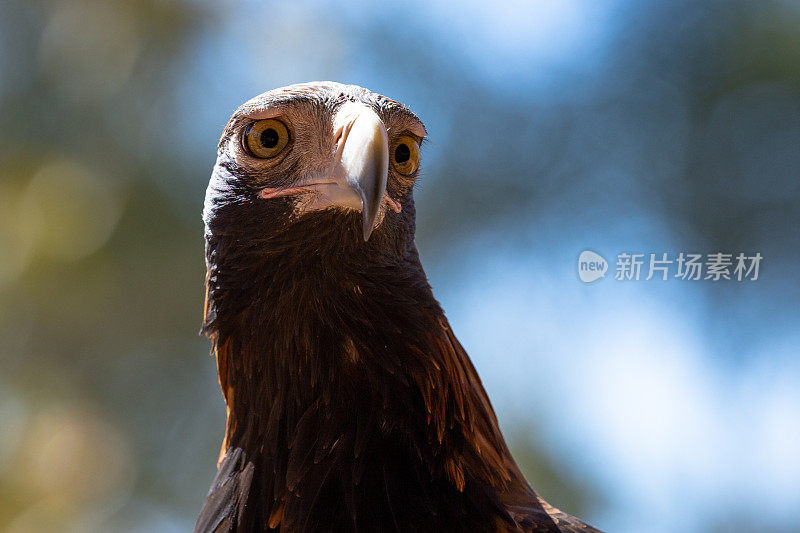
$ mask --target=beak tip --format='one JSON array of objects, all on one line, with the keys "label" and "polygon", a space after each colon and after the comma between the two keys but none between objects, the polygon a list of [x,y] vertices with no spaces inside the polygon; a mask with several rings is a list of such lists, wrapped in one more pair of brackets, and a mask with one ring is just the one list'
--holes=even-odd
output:
[{"label": "beak tip", "polygon": [[366,243],[368,241],[374,228],[374,217],[369,215],[366,209],[362,211],[362,226],[363,238]]}]

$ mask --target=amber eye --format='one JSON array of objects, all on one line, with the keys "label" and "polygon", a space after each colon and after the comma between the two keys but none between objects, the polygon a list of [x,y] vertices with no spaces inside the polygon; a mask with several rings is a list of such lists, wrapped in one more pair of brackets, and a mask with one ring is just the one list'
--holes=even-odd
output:
[{"label": "amber eye", "polygon": [[394,168],[399,173],[407,176],[411,175],[418,169],[420,160],[420,152],[419,145],[416,139],[408,135],[404,135],[399,138],[395,144],[391,155]]},{"label": "amber eye", "polygon": [[284,123],[276,119],[265,119],[254,122],[247,126],[244,132],[244,144],[248,151],[254,156],[258,158],[271,158],[277,156],[287,145],[289,141],[289,132]]}]

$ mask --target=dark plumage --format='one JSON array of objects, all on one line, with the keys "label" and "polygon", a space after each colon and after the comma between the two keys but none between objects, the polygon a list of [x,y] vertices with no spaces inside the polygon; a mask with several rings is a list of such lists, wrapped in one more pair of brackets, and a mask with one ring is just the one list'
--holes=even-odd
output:
[{"label": "dark plumage", "polygon": [[[408,164],[425,132],[421,122],[401,104],[361,88],[331,83],[313,83],[272,90],[246,103],[233,115],[222,136],[204,210],[208,274],[204,331],[212,340],[222,390],[229,411],[218,471],[194,531],[435,531],[492,531],[583,532],[596,530],[546,504],[528,485],[508,451],[482,384],[431,291],[414,245],[415,213],[412,189],[419,170]],[[263,129],[273,123],[252,124],[267,117],[281,121],[270,134],[247,134],[248,128]],[[286,147],[275,156],[281,132],[281,123],[288,129]],[[363,154],[358,143],[371,146]]]}]

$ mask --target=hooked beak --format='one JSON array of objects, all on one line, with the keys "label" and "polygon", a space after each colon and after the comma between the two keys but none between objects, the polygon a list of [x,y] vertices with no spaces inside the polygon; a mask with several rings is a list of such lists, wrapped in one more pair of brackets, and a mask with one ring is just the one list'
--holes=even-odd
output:
[{"label": "hooked beak", "polygon": [[312,174],[288,186],[262,188],[259,194],[261,198],[268,199],[290,196],[302,197],[300,205],[302,210],[324,209],[333,206],[362,210],[362,232],[364,240],[368,240],[380,216],[382,203],[396,213],[402,212],[402,205],[386,193],[389,160],[388,139],[386,127],[372,108],[362,103],[347,102],[338,109],[333,121],[336,144],[335,153],[329,167],[321,173]]},{"label": "hooked beak", "polygon": [[334,121],[334,131],[338,140],[334,173],[337,180],[357,194],[361,202],[363,238],[367,242],[372,232],[382,203],[385,197],[389,162],[388,138],[386,128],[376,113],[369,107],[361,103],[349,102],[342,105],[336,114]]}]

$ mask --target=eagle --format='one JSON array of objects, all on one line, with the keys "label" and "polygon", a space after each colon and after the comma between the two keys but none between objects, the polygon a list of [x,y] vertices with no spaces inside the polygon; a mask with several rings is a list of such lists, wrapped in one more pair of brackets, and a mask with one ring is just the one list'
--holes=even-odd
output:
[{"label": "eagle", "polygon": [[420,174],[420,147],[427,134],[424,124],[405,105],[364,88],[331,82],[310,82],[271,90],[244,103],[234,112],[221,136],[203,210],[207,273],[203,333],[209,337],[227,410],[227,423],[216,475],[195,526],[195,532],[284,532],[353,531],[586,532],[598,530],[544,502],[530,487],[510,453],[478,374],[434,297],[415,246],[414,185]]}]

